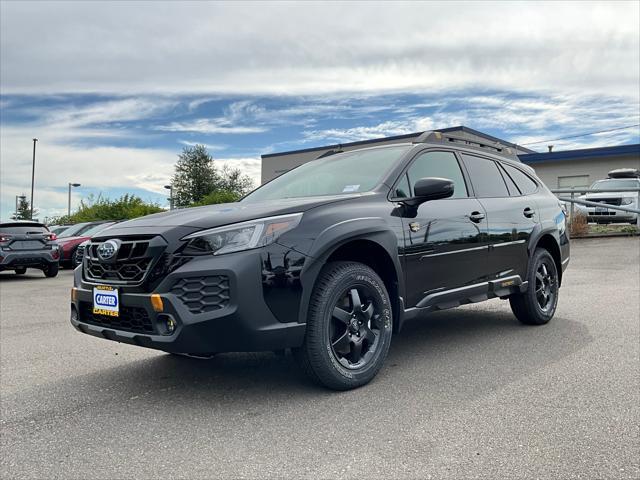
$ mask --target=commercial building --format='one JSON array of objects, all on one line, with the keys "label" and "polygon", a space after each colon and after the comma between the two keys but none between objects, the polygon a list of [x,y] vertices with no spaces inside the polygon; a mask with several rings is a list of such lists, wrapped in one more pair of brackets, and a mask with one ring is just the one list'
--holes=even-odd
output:
[{"label": "commercial building", "polygon": [[[640,144],[538,153],[532,150],[464,126],[440,129],[440,132],[452,134],[479,143],[513,149],[519,156],[522,162],[534,168],[541,179],[550,188],[587,187],[596,180],[605,178],[609,171],[619,168],[640,168]],[[424,132],[416,132],[411,134],[367,140],[285,152],[262,155],[262,184],[289,170],[309,161],[314,160],[336,150],[347,151],[370,146],[410,142]]]}]

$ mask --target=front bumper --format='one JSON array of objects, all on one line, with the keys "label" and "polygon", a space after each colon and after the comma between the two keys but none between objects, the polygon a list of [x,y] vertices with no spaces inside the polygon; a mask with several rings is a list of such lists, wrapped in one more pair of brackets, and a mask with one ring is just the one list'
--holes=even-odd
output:
[{"label": "front bumper", "polygon": [[[161,313],[154,311],[151,301],[151,293],[134,293],[126,288],[119,289],[120,308],[138,312],[139,317],[121,329],[120,324],[108,325],[96,323],[91,315],[94,283],[88,282],[82,277],[82,268],[76,269],[74,275],[75,292],[72,298],[72,325],[81,332],[112,340],[175,353],[183,353],[204,355],[218,352],[275,350],[301,346],[306,325],[296,322],[283,323],[276,318],[264,300],[262,280],[262,257],[259,250],[214,257],[202,257],[194,259],[166,276],[152,293],[159,294],[164,302]],[[226,282],[216,282],[229,286],[223,292],[216,295],[211,303],[219,302],[212,311],[199,311],[190,303],[185,303],[185,298],[197,297],[196,292],[186,292],[177,285],[201,285],[219,292],[221,288],[208,286],[208,280],[201,279],[226,278]],[[168,317],[176,323],[175,330],[170,334],[163,334]],[[135,322],[136,328],[129,328]]]},{"label": "front bumper", "polygon": [[60,250],[55,245],[52,249],[34,250],[0,250],[0,270],[9,270],[17,268],[44,268],[53,263],[58,263]]}]

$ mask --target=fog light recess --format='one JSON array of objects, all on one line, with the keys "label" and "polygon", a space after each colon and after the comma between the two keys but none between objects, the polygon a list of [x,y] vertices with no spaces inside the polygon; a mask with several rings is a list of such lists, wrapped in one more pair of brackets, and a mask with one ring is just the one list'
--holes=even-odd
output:
[{"label": "fog light recess", "polygon": [[171,315],[163,314],[157,316],[157,320],[158,328],[161,334],[166,335],[172,335],[175,331],[177,327],[177,323]]}]

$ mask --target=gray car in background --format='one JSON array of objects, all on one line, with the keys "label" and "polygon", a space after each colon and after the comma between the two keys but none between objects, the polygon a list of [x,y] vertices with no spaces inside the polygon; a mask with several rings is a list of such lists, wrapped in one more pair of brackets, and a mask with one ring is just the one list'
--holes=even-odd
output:
[{"label": "gray car in background", "polygon": [[14,221],[0,224],[0,271],[12,270],[17,274],[24,274],[28,268],[35,268],[43,271],[46,277],[55,277],[58,273],[60,253],[60,248],[56,241],[56,235],[41,223],[29,221]]}]

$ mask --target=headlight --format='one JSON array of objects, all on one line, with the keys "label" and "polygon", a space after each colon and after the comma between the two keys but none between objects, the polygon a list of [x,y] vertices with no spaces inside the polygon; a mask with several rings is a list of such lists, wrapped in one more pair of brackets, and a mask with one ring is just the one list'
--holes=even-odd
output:
[{"label": "headlight", "polygon": [[195,255],[209,254],[218,255],[251,249],[267,245],[273,242],[282,234],[294,228],[299,224],[303,213],[291,214],[264,218],[205,230],[193,233],[181,239],[189,241],[183,253]]},{"label": "headlight", "polygon": [[623,199],[622,197],[621,205],[631,205],[633,202],[633,198],[631,197],[624,197]]}]

